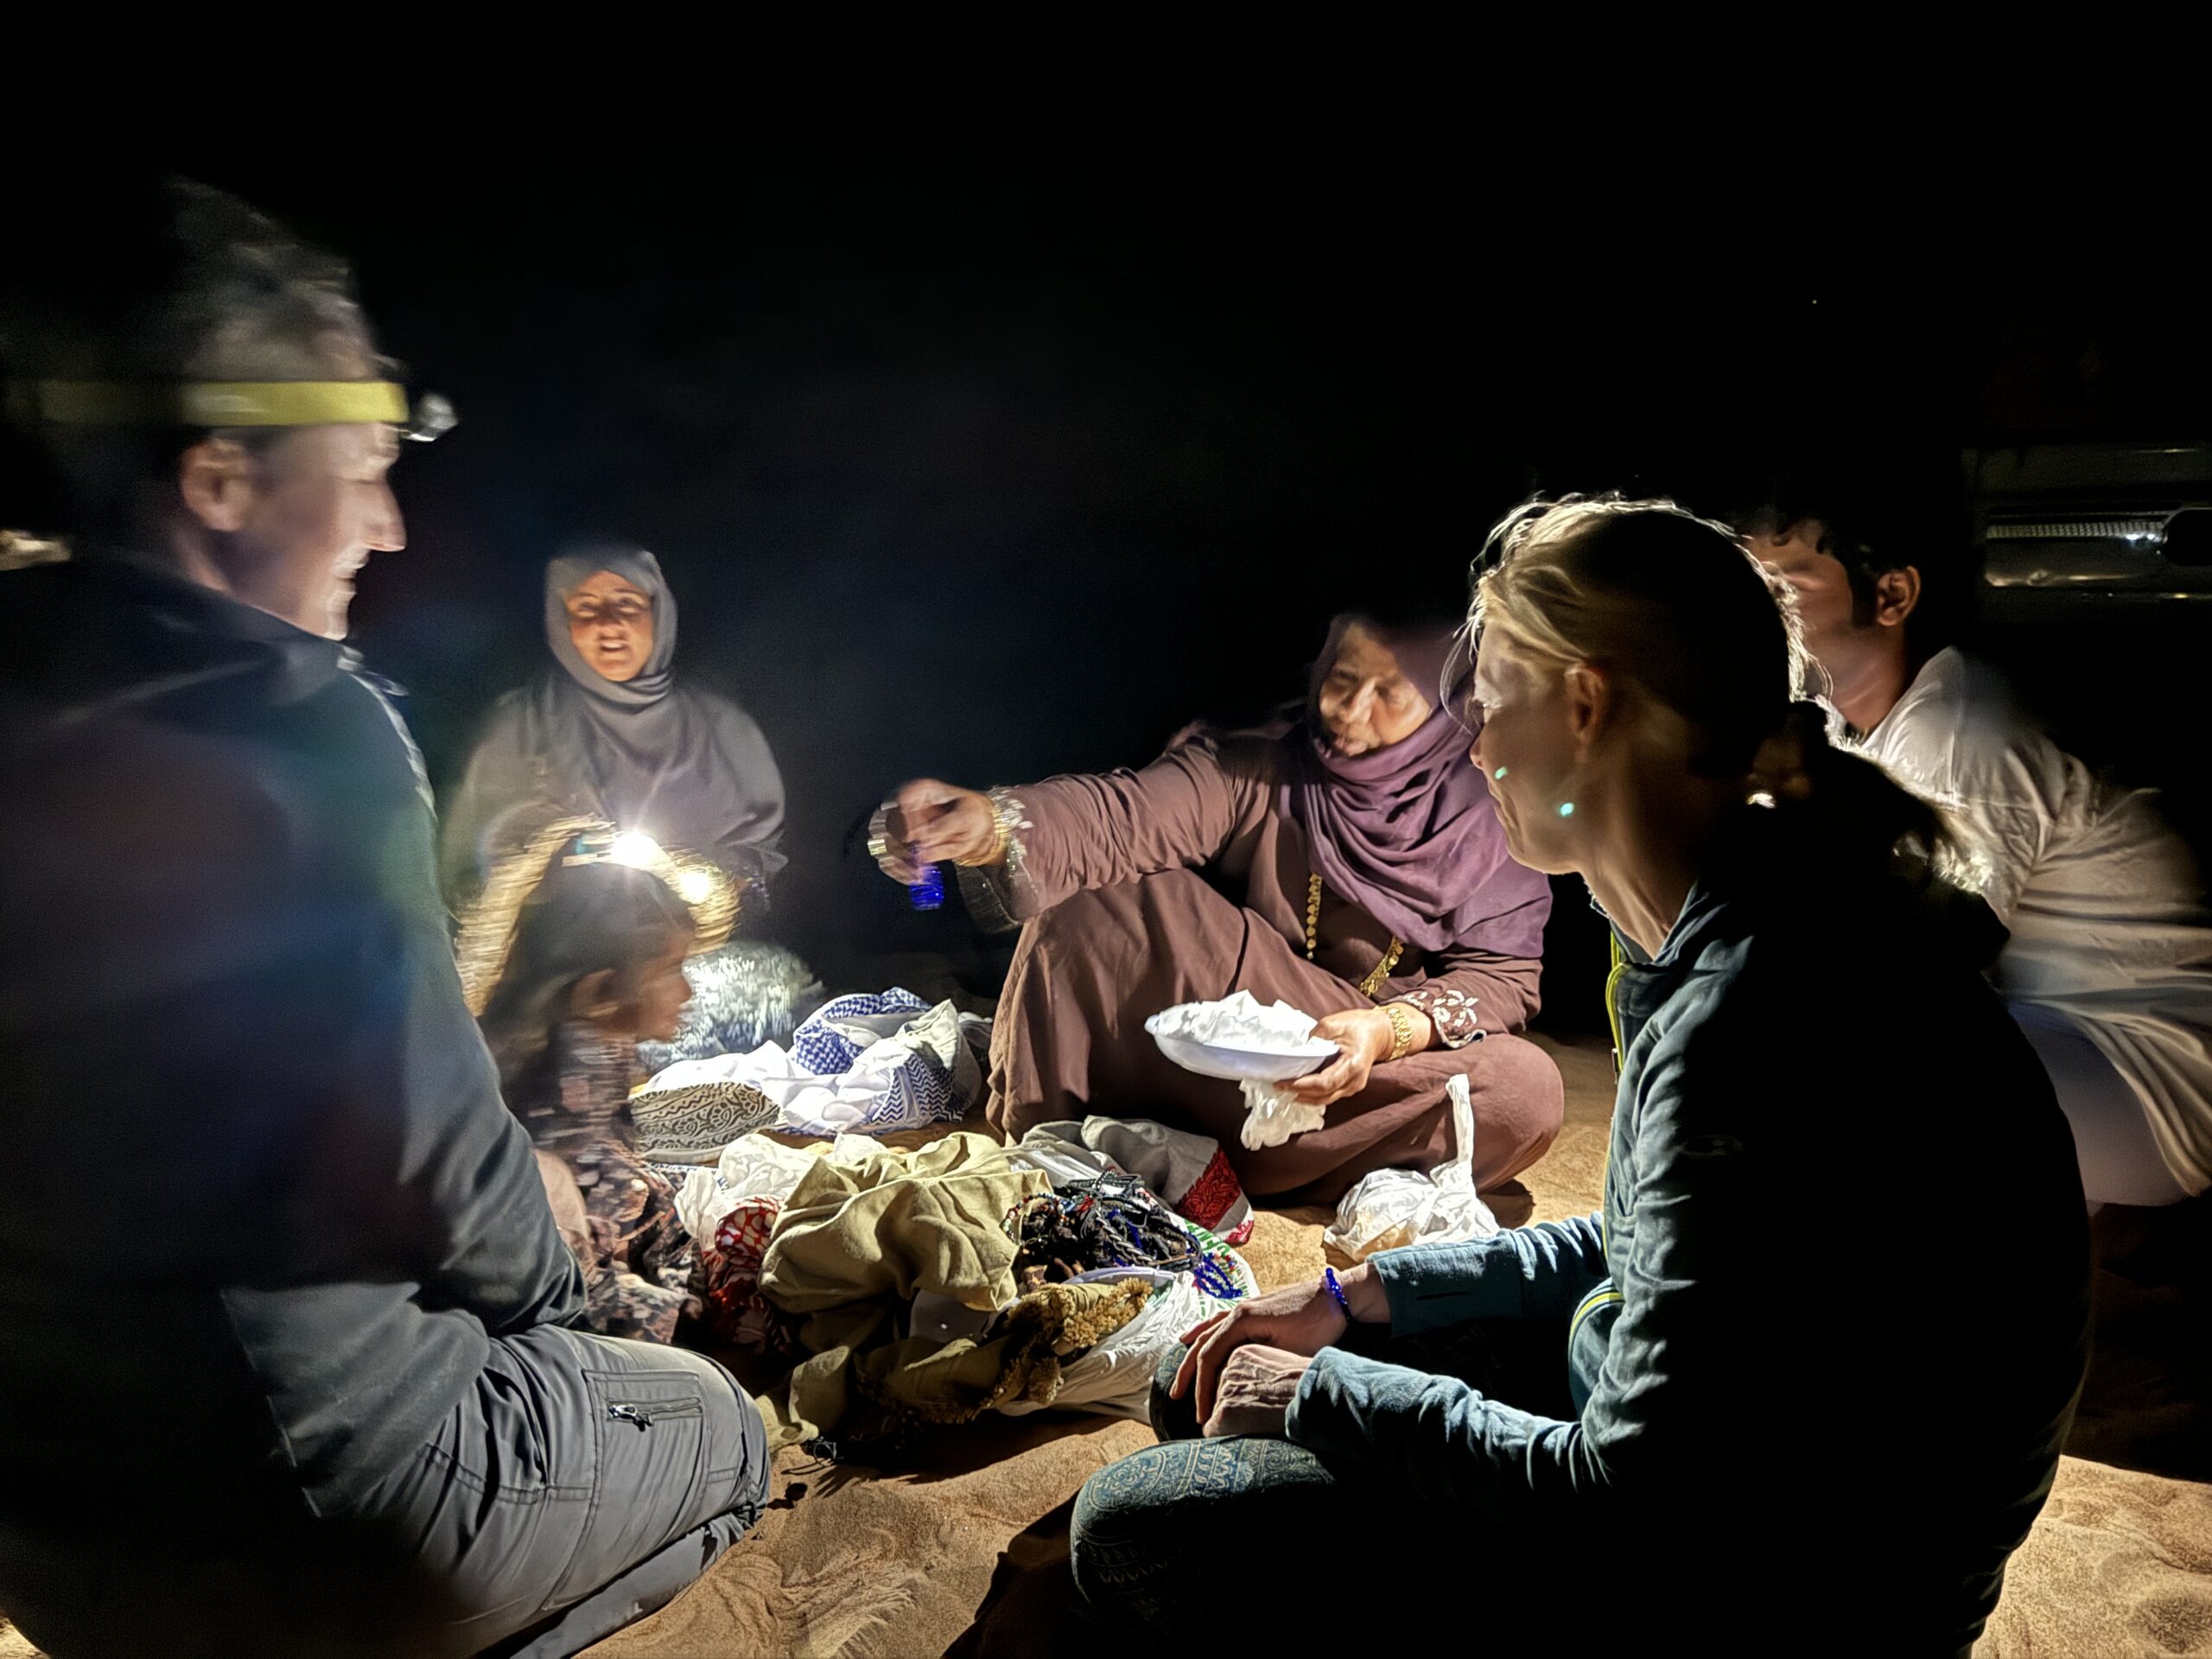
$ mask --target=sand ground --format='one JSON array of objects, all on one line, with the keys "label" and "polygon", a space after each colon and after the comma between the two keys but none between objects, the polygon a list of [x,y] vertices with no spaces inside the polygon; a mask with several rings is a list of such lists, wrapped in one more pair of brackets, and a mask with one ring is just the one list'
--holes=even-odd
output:
[{"label": "sand ground", "polygon": [[[1141,1424],[1047,1414],[946,1432],[914,1448],[897,1469],[826,1465],[791,1451],[779,1463],[775,1503],[754,1533],[671,1607],[590,1649],[594,1659],[678,1659],[790,1654],[805,1659],[990,1659],[1079,1651],[1088,1643],[1066,1621],[1066,1523],[1074,1493],[1092,1471],[1151,1440]],[[2047,1508],[2011,1567],[2005,1597],[1976,1654],[1980,1659],[2119,1659],[2126,1655],[2212,1655],[2212,1361],[2205,1353],[2212,1224],[2202,1203],[2183,1212],[2107,1212],[2099,1217],[2098,1353],[2075,1433]],[[1589,1212],[1599,1204],[1612,1095],[1611,1064],[1602,1043],[1548,1043],[1567,1081],[1567,1120],[1558,1142],[1497,1209],[1508,1224]],[[1263,1287],[1319,1274],[1324,1211],[1262,1211],[1247,1253]],[[1899,1219],[1940,1207],[1942,1194],[1912,1190],[1908,1178],[1876,1198],[1895,1205]],[[0,1618],[0,1659],[35,1652]]]}]

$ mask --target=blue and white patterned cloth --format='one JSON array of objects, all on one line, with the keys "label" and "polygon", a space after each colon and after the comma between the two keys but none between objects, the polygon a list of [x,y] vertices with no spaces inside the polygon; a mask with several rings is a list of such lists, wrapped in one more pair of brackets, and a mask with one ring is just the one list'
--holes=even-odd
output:
[{"label": "blue and white patterned cloth", "polygon": [[950,1001],[931,1006],[902,988],[841,997],[824,1005],[798,1027],[788,1050],[772,1041],[751,1052],[677,1063],[657,1073],[647,1088],[658,1091],[711,1082],[750,1084],[778,1105],[783,1131],[831,1136],[844,1133],[878,1135],[963,1118],[982,1093],[991,1022],[962,1014]]},{"label": "blue and white patterned cloth", "polygon": [[792,1039],[790,1054],[797,1064],[817,1077],[842,1078],[849,1085],[864,1075],[868,1097],[857,1124],[825,1118],[808,1121],[801,1117],[804,1097],[786,1105],[784,1128],[804,1132],[880,1134],[962,1118],[980,1092],[982,1078],[973,1027],[980,1027],[988,1043],[988,1022],[963,1020],[950,1002],[931,1006],[900,987],[879,994],[856,994],[833,999],[801,1024]]},{"label": "blue and white patterned cloth", "polygon": [[877,1027],[887,1014],[904,1016],[877,1035],[889,1035],[914,1015],[928,1013],[930,1006],[912,992],[895,987],[881,994],[855,994],[837,997],[822,1007],[799,1026],[791,1039],[791,1052],[808,1071],[820,1076],[840,1074],[850,1069],[874,1037],[865,1042],[851,1027],[861,1020]]}]

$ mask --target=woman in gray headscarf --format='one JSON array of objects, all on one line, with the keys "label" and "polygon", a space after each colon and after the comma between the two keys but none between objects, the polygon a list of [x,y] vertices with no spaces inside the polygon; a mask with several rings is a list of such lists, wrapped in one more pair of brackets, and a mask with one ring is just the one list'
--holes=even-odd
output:
[{"label": "woman in gray headscarf", "polygon": [[[578,549],[548,563],[544,626],[556,664],[497,703],[444,815],[442,861],[447,890],[458,908],[481,888],[492,868],[553,818],[593,817],[714,861],[741,884],[739,927],[757,923],[766,910],[769,882],[787,861],[779,849],[785,816],[784,785],[768,744],[753,719],[728,698],[683,681],[672,671],[677,639],[677,604],[654,555],[622,546]],[[777,947],[739,941],[696,964],[690,973],[697,994],[673,1052],[678,1058],[753,1045],[788,1031],[791,1009],[811,988],[798,959]]]},{"label": "woman in gray headscarf", "polygon": [[674,672],[677,605],[656,558],[642,550],[601,547],[563,555],[547,565],[544,629],[556,664],[498,703],[446,814],[445,860],[448,891],[461,896],[480,887],[491,861],[527,838],[530,823],[549,816],[591,815],[712,860],[745,883],[744,911],[757,917],[768,880],[786,861],[779,849],[785,809],[782,780],[769,747],[753,719],[726,697],[680,681]]}]

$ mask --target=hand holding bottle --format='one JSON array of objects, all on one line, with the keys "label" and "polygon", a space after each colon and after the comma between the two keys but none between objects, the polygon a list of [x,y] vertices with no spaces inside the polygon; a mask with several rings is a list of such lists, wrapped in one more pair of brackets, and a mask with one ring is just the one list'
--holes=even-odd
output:
[{"label": "hand holding bottle", "polygon": [[887,875],[905,886],[912,887],[929,866],[946,862],[971,866],[995,864],[1004,856],[996,812],[988,795],[926,778],[905,783],[879,810],[871,826],[869,850]]}]

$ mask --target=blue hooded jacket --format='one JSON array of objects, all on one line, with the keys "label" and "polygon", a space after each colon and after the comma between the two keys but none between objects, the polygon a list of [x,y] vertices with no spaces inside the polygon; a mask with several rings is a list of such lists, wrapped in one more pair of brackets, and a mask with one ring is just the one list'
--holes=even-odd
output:
[{"label": "blue hooded jacket", "polygon": [[1973,900],[1938,915],[1886,882],[1850,887],[1802,862],[1766,813],[1753,813],[1739,843],[1694,893],[1656,958],[1621,969],[1615,991],[1623,1055],[1601,1214],[1376,1257],[1395,1335],[1487,1319],[1554,1320],[1563,1332],[1579,1418],[1554,1421],[1440,1378],[1330,1349],[1305,1374],[1287,1433],[1346,1475],[1373,1479],[1479,1527],[1544,1529],[1658,1622],[1714,1635],[1815,1617],[1842,1652],[1955,1652],[1970,1645],[1998,1599],[2003,1568],[2048,1495],[2085,1365],[2088,1267],[2086,1219],[2069,1133],[2039,1062],[1978,972],[2002,931]]}]

